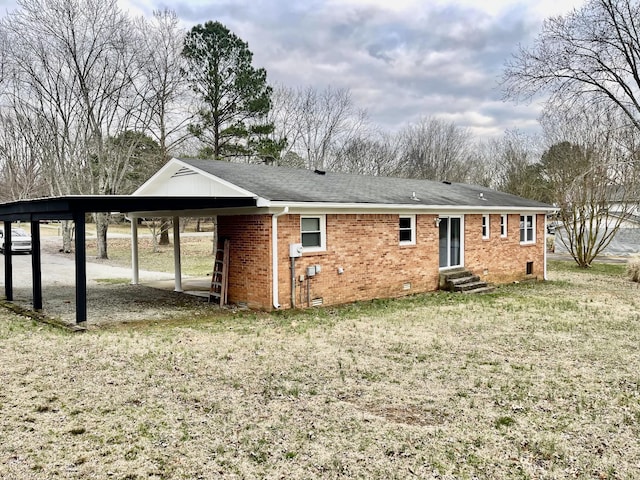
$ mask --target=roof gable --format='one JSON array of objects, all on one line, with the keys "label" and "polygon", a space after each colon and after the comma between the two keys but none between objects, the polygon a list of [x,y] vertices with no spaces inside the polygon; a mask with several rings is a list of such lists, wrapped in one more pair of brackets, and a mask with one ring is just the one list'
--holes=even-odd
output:
[{"label": "roof gable", "polygon": [[204,170],[192,166],[179,159],[172,159],[132,194],[136,196],[195,196],[218,197],[247,197],[256,198],[255,194],[223,179],[219,178]]}]

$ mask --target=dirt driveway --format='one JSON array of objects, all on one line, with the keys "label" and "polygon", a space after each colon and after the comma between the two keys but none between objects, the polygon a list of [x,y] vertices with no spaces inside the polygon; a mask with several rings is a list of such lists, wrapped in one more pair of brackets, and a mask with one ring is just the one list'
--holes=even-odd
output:
[{"label": "dirt driveway", "polygon": [[[209,305],[201,298],[173,292],[173,274],[163,272],[139,271],[140,285],[130,285],[131,269],[110,265],[88,257],[87,262],[87,309],[89,325],[102,325],[106,323],[174,318],[178,310],[183,310],[187,307]],[[59,243],[59,239],[43,237],[41,253],[42,262],[43,314],[70,324],[75,323],[75,256],[55,253]],[[13,265],[14,303],[31,309],[33,298],[32,292],[31,255],[13,255]],[[4,297],[4,259],[0,256],[0,277],[1,287],[0,296]]]}]

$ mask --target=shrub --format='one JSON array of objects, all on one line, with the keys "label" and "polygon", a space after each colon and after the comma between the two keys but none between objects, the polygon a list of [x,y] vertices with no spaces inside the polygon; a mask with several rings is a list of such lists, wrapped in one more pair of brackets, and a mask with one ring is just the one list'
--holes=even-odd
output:
[{"label": "shrub", "polygon": [[636,282],[640,282],[640,256],[634,256],[629,259],[627,263],[627,274],[632,281]]}]

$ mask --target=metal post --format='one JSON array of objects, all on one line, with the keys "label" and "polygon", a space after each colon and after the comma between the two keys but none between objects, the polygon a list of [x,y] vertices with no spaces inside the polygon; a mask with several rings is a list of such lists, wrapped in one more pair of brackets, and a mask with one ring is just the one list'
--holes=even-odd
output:
[{"label": "metal post", "polygon": [[173,289],[177,292],[182,292],[183,290],[181,280],[182,277],[181,272],[181,264],[180,241],[180,230],[179,217],[175,216],[177,217],[173,217],[173,229],[174,251],[174,263],[175,289]]},{"label": "metal post", "polygon": [[131,250],[132,272],[132,277],[131,284],[136,285],[139,283],[139,262],[138,239],[138,230],[137,226],[138,218],[130,218],[131,226]]},{"label": "metal post", "polygon": [[4,221],[4,255],[5,277],[5,296],[7,301],[13,301],[13,288],[12,261],[11,228],[11,221]]},{"label": "metal post", "polygon": [[36,310],[42,310],[43,306],[42,289],[41,261],[40,240],[40,222],[31,220],[31,227],[32,269],[33,309]]},{"label": "metal post", "polygon": [[87,321],[87,290],[86,263],[86,252],[85,237],[86,231],[85,218],[83,213],[74,214],[75,230],[75,265],[76,299],[76,323],[82,323]]}]

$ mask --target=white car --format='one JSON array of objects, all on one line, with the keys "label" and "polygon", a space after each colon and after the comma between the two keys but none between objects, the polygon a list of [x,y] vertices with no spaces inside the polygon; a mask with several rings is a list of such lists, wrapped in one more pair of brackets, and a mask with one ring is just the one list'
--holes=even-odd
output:
[{"label": "white car", "polygon": [[[21,228],[17,227],[12,227],[11,232],[11,248],[12,252],[17,252],[28,253],[28,254],[32,252],[32,242],[31,237],[26,231]],[[0,252],[4,253],[5,247],[4,230],[0,228]]]}]

